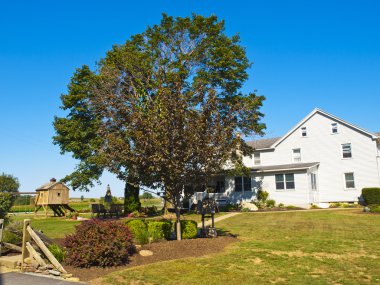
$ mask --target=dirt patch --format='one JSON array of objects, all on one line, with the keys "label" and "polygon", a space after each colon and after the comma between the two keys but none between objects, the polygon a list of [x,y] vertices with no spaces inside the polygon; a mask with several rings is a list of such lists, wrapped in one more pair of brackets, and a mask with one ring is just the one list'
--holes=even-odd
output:
[{"label": "dirt patch", "polygon": [[66,265],[63,266],[67,271],[77,277],[82,281],[87,281],[104,276],[112,272],[126,269],[138,266],[164,261],[189,257],[198,257],[219,252],[230,244],[237,241],[237,238],[230,236],[219,236],[218,238],[212,239],[203,238],[178,241],[165,241],[143,246],[142,249],[146,249],[153,252],[152,256],[143,257],[138,254],[134,254],[131,258],[130,263],[124,266],[120,266],[107,268],[91,267],[93,268],[77,268]]}]

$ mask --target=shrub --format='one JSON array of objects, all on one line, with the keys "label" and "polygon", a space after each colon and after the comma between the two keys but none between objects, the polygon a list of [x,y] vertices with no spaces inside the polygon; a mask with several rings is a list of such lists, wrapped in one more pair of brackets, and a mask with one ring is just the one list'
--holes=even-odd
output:
[{"label": "shrub", "polygon": [[380,205],[380,188],[363,188],[362,191],[362,196],[366,205],[371,205],[373,204]]},{"label": "shrub", "polygon": [[197,226],[197,222],[196,222],[192,220],[181,220],[181,231],[182,239],[191,239],[196,237],[197,235],[198,230]]},{"label": "shrub", "polygon": [[154,241],[161,239],[170,239],[172,228],[172,224],[170,221],[166,220],[163,220],[159,221],[150,221],[148,224],[148,229],[149,237]]},{"label": "shrub", "polygon": [[263,190],[259,190],[257,194],[257,200],[261,201],[265,203],[266,202],[269,195],[269,193],[268,192]]},{"label": "shrub", "polygon": [[127,225],[134,238],[136,243],[143,245],[143,244],[147,244],[149,241],[149,235],[146,223],[142,220],[132,220],[127,222]]},{"label": "shrub", "polygon": [[318,205],[312,204],[314,205],[311,205],[310,209],[321,209]]},{"label": "shrub", "polygon": [[329,208],[338,208],[342,206],[343,205],[339,202],[335,202],[337,203],[331,203],[329,204]]},{"label": "shrub", "polygon": [[283,203],[279,203],[278,206],[280,208],[284,208],[285,206]]},{"label": "shrub", "polygon": [[65,261],[69,265],[77,267],[83,267],[100,266],[104,267],[109,266],[115,266],[125,264],[128,260],[129,254],[132,250],[132,236],[128,227],[123,222],[117,221],[105,221],[92,220],[88,221],[85,221],[76,226],[76,231],[72,234],[65,237],[64,244],[67,249],[67,253]]},{"label": "shrub", "polygon": [[289,210],[294,210],[299,209],[301,208],[291,205],[289,205],[285,207]]},{"label": "shrub", "polygon": [[380,206],[378,205],[370,207],[370,212],[373,213],[380,213]]},{"label": "shrub", "polygon": [[63,248],[56,244],[52,244],[48,246],[49,251],[51,252],[56,259],[60,262],[64,261],[66,256],[66,252]]},{"label": "shrub", "polygon": [[269,208],[273,208],[275,205],[275,200],[271,199],[268,199],[266,202],[266,206]]},{"label": "shrub", "polygon": [[93,197],[92,199],[91,197],[90,202],[96,202],[96,201]]},{"label": "shrub", "polygon": [[7,243],[16,244],[16,245],[21,243],[22,241],[22,236],[20,236],[8,230],[4,230],[3,233],[3,239],[2,241]]}]

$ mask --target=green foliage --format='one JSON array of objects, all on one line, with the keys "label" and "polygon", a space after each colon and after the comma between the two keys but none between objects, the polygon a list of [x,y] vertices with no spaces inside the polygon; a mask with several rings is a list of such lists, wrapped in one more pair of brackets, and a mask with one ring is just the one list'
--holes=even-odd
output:
[{"label": "green foliage", "polygon": [[127,226],[122,221],[108,221],[88,220],[90,221],[85,221],[78,225],[76,227],[75,233],[67,236],[64,241],[64,244],[67,250],[67,254],[65,260],[67,264],[77,267],[83,267],[100,266],[104,267],[121,265],[128,262],[129,255],[132,250],[132,236]]},{"label": "green foliage", "polygon": [[[240,142],[242,151],[253,151],[236,135],[238,131],[243,135],[263,134],[265,126],[261,121],[263,115],[260,111],[265,98],[252,92],[244,94],[241,90],[248,77],[247,69],[251,66],[238,35],[230,36],[225,32],[224,22],[214,16],[206,17],[194,14],[190,17],[171,17],[164,14],[160,23],[147,28],[143,33],[134,35],[123,44],[114,46],[99,63],[94,73],[86,65],[77,71],[70,82],[68,94],[61,97],[64,109],[69,111],[67,118],[55,118],[54,126],[58,135],[54,137],[55,143],[59,144],[62,152],[72,152],[74,157],[81,161],[74,173],[66,178],[75,189],[93,183],[105,168],[127,182],[130,173],[144,186],[162,190],[166,199],[178,210],[181,205],[184,185],[204,186],[211,175],[219,172],[226,161],[231,159],[231,152]],[[126,199],[126,212],[133,212],[139,204],[132,200]],[[191,195],[194,190],[187,189],[186,196]]]},{"label": "green foliage", "polygon": [[285,206],[283,203],[279,203],[278,206],[280,208],[284,208]]},{"label": "green foliage", "polygon": [[259,209],[270,208],[276,207],[275,206],[276,202],[272,199],[268,199],[269,195],[270,194],[266,191],[262,190],[258,190],[257,194],[256,199],[251,202],[256,205]]},{"label": "green foliage", "polygon": [[95,201],[96,203],[96,199],[92,198],[91,197],[90,202],[94,203]]},{"label": "green foliage", "polygon": [[147,221],[137,220],[131,220],[126,223],[132,233],[135,240],[138,244],[145,244],[163,239],[170,239],[172,229],[172,225],[171,221],[167,220],[162,220],[158,221],[154,220]]},{"label": "green foliage", "polygon": [[264,203],[266,202],[269,195],[269,193],[268,192],[263,190],[259,190],[257,194],[257,198],[258,200],[263,202]]},{"label": "green foliage", "polygon": [[143,199],[154,199],[154,197],[151,193],[147,192],[144,192],[141,196],[140,194],[140,198]]},{"label": "green foliage", "polygon": [[376,205],[374,204],[380,205],[380,188],[363,188],[362,191],[362,196],[366,205]]},{"label": "green foliage", "polygon": [[373,213],[380,213],[380,205],[375,205],[370,207],[370,212]]},{"label": "green foliage", "polygon": [[172,225],[171,221],[167,220],[162,220],[160,221],[149,221],[148,224],[148,229],[149,235],[152,239],[154,241],[161,239],[170,239],[172,229]]},{"label": "green foliage", "polygon": [[139,187],[138,182],[139,184],[138,178],[130,174],[128,176],[128,181],[125,185],[124,194],[124,213],[131,213],[135,211],[139,211],[141,208],[141,204],[139,196]]},{"label": "green foliage", "polygon": [[310,209],[320,209],[320,207],[318,205],[314,204],[312,205],[311,205]]},{"label": "green foliage", "polygon": [[268,199],[267,201],[266,199],[266,205],[268,208],[272,208],[275,207],[276,202],[274,202],[276,201],[272,199]]},{"label": "green foliage", "polygon": [[11,243],[12,244],[16,244],[16,245],[21,243],[22,241],[22,236],[16,234],[8,230],[4,230],[3,233],[3,242]]},{"label": "green foliage", "polygon": [[330,203],[329,205],[329,208],[340,208],[342,205],[342,203],[338,202],[334,203]]},{"label": "green foliage", "polygon": [[15,195],[12,195],[12,193],[18,192],[19,187],[20,185],[17,178],[11,175],[5,174],[3,173],[0,177],[0,218],[3,219],[5,218],[7,213],[9,212],[13,205],[15,201],[16,197]]},{"label": "green foliage", "polygon": [[49,250],[53,255],[59,262],[63,262],[64,261],[66,256],[66,252],[65,249],[56,244],[50,244],[48,247]]},{"label": "green foliage", "polygon": [[137,219],[135,220],[126,221],[128,222],[126,224],[130,230],[134,239],[136,243],[141,244],[141,245],[149,243],[149,236],[148,229],[146,223],[142,220]]},{"label": "green foliage", "polygon": [[197,235],[198,230],[197,226],[197,222],[192,220],[181,220],[181,233],[182,239],[192,239],[196,237]]}]

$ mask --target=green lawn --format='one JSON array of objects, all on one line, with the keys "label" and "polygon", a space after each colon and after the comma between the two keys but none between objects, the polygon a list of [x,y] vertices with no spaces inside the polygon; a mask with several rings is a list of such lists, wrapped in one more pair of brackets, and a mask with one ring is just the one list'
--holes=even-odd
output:
[{"label": "green lawn", "polygon": [[11,216],[11,220],[22,221],[25,219],[31,219],[31,225],[34,229],[39,230],[43,230],[44,234],[51,238],[63,238],[64,236],[73,232],[77,224],[81,222],[67,219],[63,217],[48,217],[46,218],[40,214],[36,217],[32,214],[19,214]]},{"label": "green lawn", "polygon": [[189,258],[178,261],[170,261],[153,264],[112,273],[102,279],[102,284],[237,284],[241,285],[246,284],[380,284],[380,215],[362,214],[361,209],[350,209],[346,210],[299,212],[262,213],[244,213],[223,221],[217,224],[221,229],[238,235],[240,241],[230,246],[220,253],[202,258]]}]

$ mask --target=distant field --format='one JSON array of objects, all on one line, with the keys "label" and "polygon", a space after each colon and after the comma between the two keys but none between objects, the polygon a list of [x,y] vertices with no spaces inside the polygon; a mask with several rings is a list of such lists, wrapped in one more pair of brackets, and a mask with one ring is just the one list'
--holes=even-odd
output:
[{"label": "distant field", "polygon": [[[80,198],[70,198],[69,205],[74,209],[79,212],[87,212],[91,211],[91,203],[99,203],[100,199],[93,199],[87,198],[82,201]],[[162,207],[163,205],[162,199],[157,198],[155,199],[141,199],[142,208],[143,207],[150,207],[155,206],[158,208]],[[20,203],[15,205],[11,208],[11,212],[17,213],[19,212],[23,213],[24,212],[34,212],[34,206],[32,205],[20,205]],[[123,200],[119,200],[118,202],[123,203]]]}]

